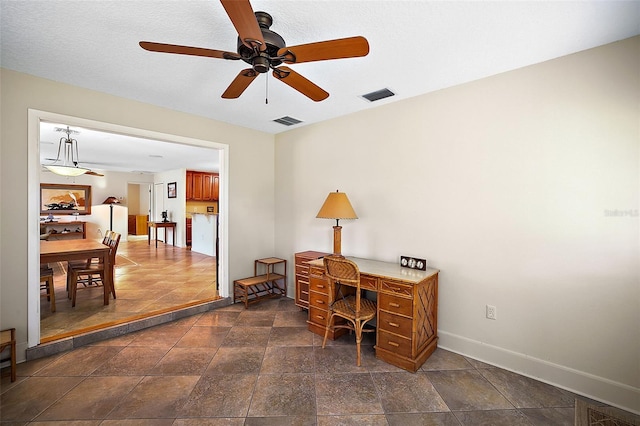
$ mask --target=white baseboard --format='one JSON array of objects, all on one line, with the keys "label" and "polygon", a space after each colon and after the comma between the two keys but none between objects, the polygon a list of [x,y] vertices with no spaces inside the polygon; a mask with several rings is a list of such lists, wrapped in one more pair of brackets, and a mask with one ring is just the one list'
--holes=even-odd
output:
[{"label": "white baseboard", "polygon": [[640,389],[588,373],[553,363],[478,341],[439,330],[438,335],[438,346],[442,348],[537,380],[636,414],[640,414]]}]

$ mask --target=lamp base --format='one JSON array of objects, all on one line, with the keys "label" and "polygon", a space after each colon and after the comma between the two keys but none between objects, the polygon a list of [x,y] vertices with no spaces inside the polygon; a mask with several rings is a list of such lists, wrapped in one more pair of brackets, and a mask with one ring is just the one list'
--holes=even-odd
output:
[{"label": "lamp base", "polygon": [[342,227],[340,226],[335,226],[333,227],[334,231],[334,237],[333,254],[337,256],[342,256],[341,253],[341,231]]}]

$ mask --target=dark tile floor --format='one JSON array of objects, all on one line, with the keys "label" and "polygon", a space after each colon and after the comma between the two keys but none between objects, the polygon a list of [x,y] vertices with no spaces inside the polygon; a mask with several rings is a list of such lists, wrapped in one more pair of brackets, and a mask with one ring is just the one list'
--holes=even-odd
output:
[{"label": "dark tile floor", "polygon": [[4,424],[59,425],[348,425],[573,425],[575,394],[548,385],[439,348],[416,373],[412,374],[376,359],[371,339],[364,344],[362,367],[355,366],[355,342],[347,335],[321,349],[322,339],[306,329],[306,312],[298,310],[291,299],[264,300],[246,310],[242,304],[236,304],[45,358],[18,364],[18,381],[11,383],[4,369],[1,385],[0,418]]}]

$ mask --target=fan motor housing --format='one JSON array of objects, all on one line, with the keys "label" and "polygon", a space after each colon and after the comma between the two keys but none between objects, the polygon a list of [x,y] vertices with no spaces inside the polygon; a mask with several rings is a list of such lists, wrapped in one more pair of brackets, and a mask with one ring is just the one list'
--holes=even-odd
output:
[{"label": "fan motor housing", "polygon": [[267,12],[255,12],[256,19],[260,27],[266,46],[266,50],[261,52],[257,52],[244,44],[242,40],[238,36],[237,49],[238,53],[246,63],[250,64],[256,72],[265,73],[271,68],[279,65],[283,62],[279,59],[276,59],[278,50],[286,46],[284,39],[278,34],[269,29],[273,21],[271,16]]}]

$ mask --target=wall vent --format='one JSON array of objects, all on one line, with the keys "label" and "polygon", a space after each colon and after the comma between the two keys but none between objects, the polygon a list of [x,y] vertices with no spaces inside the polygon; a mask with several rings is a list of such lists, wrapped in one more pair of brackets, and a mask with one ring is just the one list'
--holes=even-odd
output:
[{"label": "wall vent", "polygon": [[390,90],[386,88],[380,90],[376,91],[363,95],[361,96],[371,102],[372,102],[389,97],[396,95]]},{"label": "wall vent", "polygon": [[289,116],[285,116],[274,120],[273,121],[284,125],[289,126],[301,123],[302,121],[291,117]]}]

